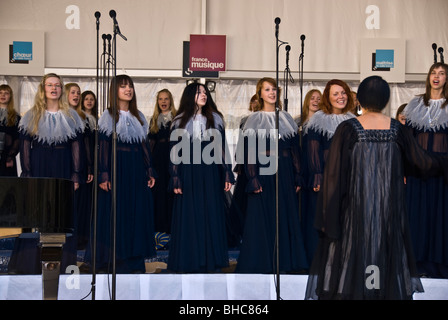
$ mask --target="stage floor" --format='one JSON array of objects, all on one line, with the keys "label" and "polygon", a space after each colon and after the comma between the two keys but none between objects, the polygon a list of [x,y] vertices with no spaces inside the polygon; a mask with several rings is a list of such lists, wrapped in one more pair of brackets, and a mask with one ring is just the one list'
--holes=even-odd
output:
[{"label": "stage floor", "polygon": [[[116,300],[277,300],[276,275],[248,274],[160,274],[116,275]],[[42,277],[38,275],[0,275],[0,300],[42,300]],[[86,274],[76,274],[72,275],[60,275],[58,300],[93,300],[91,293],[92,275]],[[282,300],[303,300],[307,279],[307,275],[280,275],[280,296]],[[422,278],[425,293],[414,294],[414,300],[448,300],[448,279],[436,279]],[[95,300],[111,300],[112,292],[112,275],[104,274],[96,274]]]}]

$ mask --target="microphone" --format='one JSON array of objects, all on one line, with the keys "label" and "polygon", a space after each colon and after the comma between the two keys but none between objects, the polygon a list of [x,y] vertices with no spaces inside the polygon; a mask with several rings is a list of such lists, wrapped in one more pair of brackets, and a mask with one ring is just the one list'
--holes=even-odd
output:
[{"label": "microphone", "polygon": [[304,41],[306,37],[304,37],[306,36],[302,34],[300,37],[301,43],[301,53],[299,58],[301,59],[299,60],[302,60],[304,55]]},{"label": "microphone", "polygon": [[306,39],[305,35],[302,34],[300,37],[301,41],[302,50],[303,52],[304,43],[305,37]]},{"label": "microphone", "polygon": [[441,47],[439,47],[438,51],[440,55],[441,63],[444,63],[444,58],[443,53],[444,49]]},{"label": "microphone", "polygon": [[118,34],[126,41],[127,41],[127,38],[122,34],[121,33],[119,28],[118,23],[116,19],[116,11],[114,10],[110,10],[109,14],[112,19],[113,19],[114,27],[114,31]]},{"label": "microphone", "polygon": [[276,27],[275,28],[275,33],[276,37],[278,37],[279,29],[279,25],[281,21],[282,20],[278,17],[276,17],[275,20]]},{"label": "microphone", "polygon": [[94,15],[96,18],[96,27],[98,31],[99,29],[99,19],[101,15],[102,14],[98,11],[96,11]]},{"label": "microphone", "polygon": [[106,51],[106,36],[107,38],[106,34],[102,34],[103,44],[103,52],[105,55]]},{"label": "microphone", "polygon": [[111,54],[111,41],[112,37],[109,33],[108,35],[107,33],[106,38],[108,42],[108,53]]},{"label": "microphone", "polygon": [[432,44],[432,48],[434,52],[434,63],[437,63],[437,45],[438,44],[434,43]]},{"label": "microphone", "polygon": [[289,55],[291,48],[290,44],[289,46],[288,44],[285,48],[286,52],[286,64],[288,67],[289,59]]}]

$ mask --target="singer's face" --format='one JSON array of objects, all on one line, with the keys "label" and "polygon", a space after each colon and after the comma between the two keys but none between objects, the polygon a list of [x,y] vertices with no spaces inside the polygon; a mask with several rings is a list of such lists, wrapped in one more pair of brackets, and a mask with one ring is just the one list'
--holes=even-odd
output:
[{"label": "singer's face", "polygon": [[439,89],[443,88],[446,83],[446,73],[444,68],[443,67],[439,67],[432,70],[432,71],[430,75],[430,84],[433,89]]},{"label": "singer's face", "polygon": [[94,108],[95,104],[95,98],[92,94],[88,94],[85,96],[84,103],[84,108],[87,110],[92,110]]},{"label": "singer's face", "polygon": [[7,90],[0,90],[0,104],[8,104],[10,100],[10,92]]},{"label": "singer's face", "polygon": [[81,94],[80,90],[77,86],[73,86],[69,88],[68,98],[68,102],[71,107],[76,107],[78,104],[80,100]]},{"label": "singer's face", "polygon": [[122,83],[124,84],[120,84],[118,90],[118,100],[121,101],[129,102],[133,99],[134,93],[134,87],[129,84],[130,83],[126,84]]},{"label": "singer's face", "polygon": [[277,98],[277,88],[270,83],[266,81],[264,82],[263,82],[260,94],[260,96],[264,103],[264,108],[267,105],[276,107],[275,106]]},{"label": "singer's face", "polygon": [[51,77],[47,78],[44,84],[45,88],[45,96],[47,100],[58,100],[60,97],[62,93],[62,87],[59,78],[55,77]]},{"label": "singer's face", "polygon": [[206,90],[203,86],[198,86],[198,89],[195,95],[195,99],[197,106],[199,106],[201,108],[206,105],[207,101],[207,97]]},{"label": "singer's face", "polygon": [[344,88],[338,85],[332,85],[330,88],[329,97],[330,103],[332,107],[332,112],[336,114],[341,114],[343,109],[346,107],[348,101],[348,97],[346,92],[345,92]]},{"label": "singer's face", "polygon": [[167,113],[169,112],[171,107],[171,103],[169,95],[167,92],[161,92],[158,96],[158,104],[159,108],[162,113]]},{"label": "singer's face", "polygon": [[320,96],[319,92],[314,92],[311,97],[309,107],[309,111],[315,112],[319,110],[319,105],[321,98],[321,94]]}]

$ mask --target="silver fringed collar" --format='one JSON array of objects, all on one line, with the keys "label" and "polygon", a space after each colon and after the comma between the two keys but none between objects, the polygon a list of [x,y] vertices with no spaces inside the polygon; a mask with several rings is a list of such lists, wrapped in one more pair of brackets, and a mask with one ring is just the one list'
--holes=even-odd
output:
[{"label": "silver fringed collar", "polygon": [[168,127],[170,123],[172,120],[172,113],[170,112],[166,114],[161,113],[158,115],[157,124],[157,125],[159,128]]},{"label": "silver fringed collar", "polygon": [[[268,137],[271,133],[271,130],[275,130],[276,126],[276,118],[275,111],[271,112],[259,111],[253,113],[249,115],[243,127],[243,131],[245,136],[253,135],[256,132],[258,136],[264,137],[264,136]],[[298,127],[294,120],[290,114],[284,111],[279,111],[279,134],[281,139],[290,138],[298,133]]]},{"label": "silver fringed collar", "polygon": [[[193,137],[193,139],[208,139],[213,135],[206,127],[207,122],[207,118],[201,114],[197,114],[191,118],[187,123],[184,130],[188,133],[189,137]],[[215,128],[209,128],[212,129],[224,130],[224,123],[222,118],[217,113],[213,113]],[[177,129],[179,125],[182,114],[176,116],[172,123],[172,128]]]},{"label": "silver fringed collar", "polygon": [[[69,116],[60,110],[56,112],[52,112],[46,111],[39,121],[38,129],[34,137],[37,139],[39,143],[56,144],[67,142],[70,139],[75,138],[78,133],[83,132],[85,127],[83,122],[75,110],[68,109]],[[31,135],[31,131],[32,112],[30,109],[22,118],[19,124],[19,130],[24,133]]]},{"label": "silver fringed collar", "polygon": [[448,125],[448,106],[442,109],[441,106],[446,100],[444,99],[433,100],[429,100],[429,106],[424,105],[423,97],[416,97],[411,100],[405,108],[404,113],[407,122],[410,126],[415,127],[420,130],[431,131],[437,131],[441,129],[445,129]]},{"label": "silver fringed collar", "polygon": [[[139,115],[141,120],[143,121],[143,126],[137,118],[128,111],[124,111],[120,110],[120,114],[118,122],[116,124],[116,129],[117,135],[119,140],[126,143],[132,143],[141,142],[145,140],[147,135],[148,129],[148,124],[143,114],[139,111]],[[103,113],[98,122],[99,132],[106,134],[108,136],[112,135],[113,131],[113,119],[109,111]]]},{"label": "silver fringed collar", "polygon": [[304,128],[304,134],[308,133],[310,129],[312,129],[321,134],[325,136],[329,139],[331,139],[340,123],[344,121],[355,117],[355,115],[350,112],[343,114],[327,114],[320,110],[319,110],[305,123]]}]

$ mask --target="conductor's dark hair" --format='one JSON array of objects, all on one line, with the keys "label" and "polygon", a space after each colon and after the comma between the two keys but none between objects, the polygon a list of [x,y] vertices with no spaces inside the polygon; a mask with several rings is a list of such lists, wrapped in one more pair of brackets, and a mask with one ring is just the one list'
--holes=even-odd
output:
[{"label": "conductor's dark hair", "polygon": [[384,79],[379,76],[371,76],[364,79],[359,86],[357,92],[357,98],[362,107],[368,110],[376,111],[380,111],[384,109],[389,101],[390,95],[390,89],[388,83]]}]

